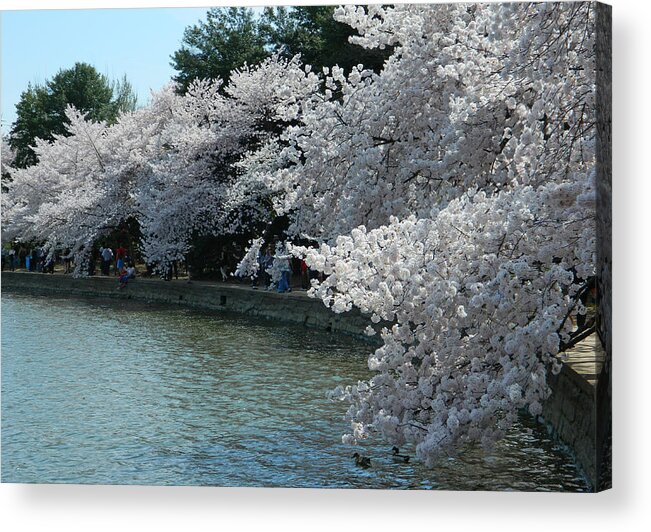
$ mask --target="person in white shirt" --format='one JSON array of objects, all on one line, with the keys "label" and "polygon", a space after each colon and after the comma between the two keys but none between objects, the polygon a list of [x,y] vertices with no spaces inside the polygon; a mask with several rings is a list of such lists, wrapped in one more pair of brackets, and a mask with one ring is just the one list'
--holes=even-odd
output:
[{"label": "person in white shirt", "polygon": [[110,271],[110,265],[112,261],[113,257],[113,251],[108,247],[101,250],[102,270],[103,275],[108,276]]}]

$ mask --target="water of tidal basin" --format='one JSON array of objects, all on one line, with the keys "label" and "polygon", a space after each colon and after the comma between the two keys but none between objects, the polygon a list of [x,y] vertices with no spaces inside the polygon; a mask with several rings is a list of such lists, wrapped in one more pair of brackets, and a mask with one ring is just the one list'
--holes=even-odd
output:
[{"label": "water of tidal basin", "polygon": [[355,449],[341,443],[345,405],[328,401],[325,393],[337,385],[369,377],[366,360],[370,347],[352,340],[307,329],[227,315],[125,301],[61,298],[2,294],[2,481],[25,483],[77,483],[360,488],[397,488],[580,491],[586,489],[570,458],[546,438],[545,432],[524,419],[490,455],[470,447],[456,459],[445,459],[432,470],[417,464],[393,463],[389,446],[378,440],[365,444],[360,452],[372,458],[372,468],[357,468],[351,456]]}]

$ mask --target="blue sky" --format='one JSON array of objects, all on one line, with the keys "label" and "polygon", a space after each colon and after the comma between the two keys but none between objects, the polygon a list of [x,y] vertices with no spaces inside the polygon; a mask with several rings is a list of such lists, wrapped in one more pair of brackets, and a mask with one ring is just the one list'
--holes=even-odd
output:
[{"label": "blue sky", "polygon": [[180,47],[184,29],[204,18],[208,7],[197,8],[113,9],[7,11],[1,12],[1,105],[2,131],[6,133],[15,119],[15,106],[28,83],[43,82],[53,76],[61,69],[73,66],[75,62],[87,62],[111,78],[118,78],[125,74],[138,94],[139,105],[146,104],[151,89],[159,89],[176,73],[170,65],[170,55]]}]

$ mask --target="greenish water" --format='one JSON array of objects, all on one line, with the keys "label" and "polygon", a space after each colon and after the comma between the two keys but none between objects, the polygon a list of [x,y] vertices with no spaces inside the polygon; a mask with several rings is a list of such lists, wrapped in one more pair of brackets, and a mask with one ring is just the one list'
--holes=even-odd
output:
[{"label": "greenish water", "polygon": [[471,447],[455,459],[446,459],[431,470],[417,464],[393,463],[389,446],[378,440],[364,446],[361,453],[372,458],[372,468],[357,468],[351,456],[355,449],[341,443],[345,405],[328,401],[325,393],[339,384],[367,378],[366,359],[370,348],[352,340],[311,330],[228,315],[125,301],[32,296],[2,293],[2,481],[26,483],[78,483],[359,488],[393,488],[584,491],[586,487],[569,457],[550,440],[541,428],[524,419],[490,455]]}]

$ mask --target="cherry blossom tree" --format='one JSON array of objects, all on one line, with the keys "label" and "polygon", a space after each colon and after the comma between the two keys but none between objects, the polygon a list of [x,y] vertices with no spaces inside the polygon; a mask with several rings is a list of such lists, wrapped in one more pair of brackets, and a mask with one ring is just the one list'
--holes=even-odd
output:
[{"label": "cherry blossom tree", "polygon": [[138,191],[139,212],[144,234],[143,249],[150,261],[163,264],[183,257],[191,243],[191,237],[203,234],[222,235],[246,234],[267,223],[272,216],[271,191],[257,169],[277,144],[281,132],[299,117],[301,102],[319,87],[319,78],[302,67],[299,59],[285,60],[274,56],[255,66],[247,66],[232,73],[229,84],[222,93],[220,81],[208,80],[193,82],[184,97],[168,94],[172,100],[163,105],[173,117],[163,130],[160,141],[165,148],[160,159],[153,160],[149,180],[143,182]]},{"label": "cherry blossom tree", "polygon": [[111,222],[115,214],[111,205],[103,203],[107,190],[104,174],[106,168],[103,158],[106,152],[105,134],[106,124],[86,121],[79,112],[70,107],[66,111],[68,136],[56,136],[53,143],[37,140],[35,151],[39,158],[39,164],[23,169],[17,169],[10,172],[12,180],[8,185],[8,192],[3,195],[3,240],[18,238],[24,241],[36,240],[45,242],[45,249],[70,248],[76,253],[80,252],[92,243],[98,229]]},{"label": "cherry blossom tree", "polygon": [[595,273],[594,94],[593,7],[589,4],[452,5],[340,8],[335,17],[352,25],[361,35],[355,41],[365,46],[395,46],[395,52],[378,76],[359,68],[346,78],[336,69],[327,75],[325,101],[319,104],[314,97],[302,125],[289,132],[289,145],[282,154],[289,162],[274,175],[276,186],[283,190],[277,209],[294,214],[293,231],[324,241],[319,249],[293,248],[311,267],[328,275],[312,292],[338,313],[356,307],[370,314],[372,322],[393,322],[380,331],[383,344],[368,360],[376,375],[368,381],[336,390],[334,396],[348,401],[352,432],[343,438],[352,444],[378,432],[395,445],[415,444],[417,456],[429,463],[467,442],[477,441],[488,447],[505,434],[523,407],[536,416],[548,395],[547,372],[560,370],[557,354],[573,342],[576,332],[573,317],[586,311],[581,302]]},{"label": "cherry blossom tree", "polygon": [[513,179],[534,184],[547,180],[549,172],[564,173],[591,160],[593,92],[592,43],[587,26],[592,20],[590,4],[554,5],[518,5],[446,4],[430,6],[402,5],[384,9],[378,6],[340,8],[335,15],[355,27],[362,36],[355,41],[366,46],[393,46],[397,48],[378,76],[360,66],[347,79],[337,67],[327,73],[325,95],[315,93],[299,127],[291,129],[275,184],[281,191],[278,212],[296,211],[294,232],[328,240],[361,224],[369,228],[387,224],[390,216],[427,216],[433,204],[441,207],[471,186],[494,191],[508,186]]},{"label": "cherry blossom tree", "polygon": [[574,326],[569,316],[584,311],[578,296],[587,290],[589,277],[593,274],[595,236],[590,214],[594,209],[594,182],[590,179],[585,182],[545,185],[535,188],[527,185],[490,195],[472,190],[429,218],[392,219],[389,224],[367,232],[363,225],[347,236],[339,236],[333,246],[323,244],[319,250],[302,250],[309,266],[324,272],[328,276],[313,292],[336,312],[345,312],[354,306],[371,315],[371,321],[395,323],[381,330],[383,345],[369,358],[369,367],[378,374],[369,381],[337,390],[334,396],[351,402],[349,414],[354,432],[345,439],[354,443],[377,431],[396,445],[417,444],[417,455],[431,463],[441,452],[454,450],[462,443],[475,440],[489,446],[504,434],[524,407],[537,416],[550,392],[546,381],[547,369],[560,370],[557,354],[571,343]]},{"label": "cherry blossom tree", "polygon": [[[233,73],[228,88],[222,92],[220,79],[195,81],[181,97],[172,84],[153,96],[152,104],[135,112],[122,115],[115,125],[91,122],[73,108],[69,108],[66,135],[56,136],[53,142],[39,141],[36,147],[40,164],[13,172],[8,192],[3,198],[4,238],[43,241],[48,250],[68,248],[77,256],[89,250],[97,239],[130,218],[137,220],[142,234],[141,250],[146,260],[164,270],[172,261],[184,258],[194,237],[209,234],[229,234],[248,231],[257,224],[265,224],[271,215],[270,193],[252,163],[244,166],[238,164],[242,159],[261,160],[284,128],[298,117],[302,100],[319,86],[319,78],[302,67],[299,59],[288,60],[272,57],[257,66],[247,66]],[[77,275],[85,271],[82,260],[78,262]]]}]

